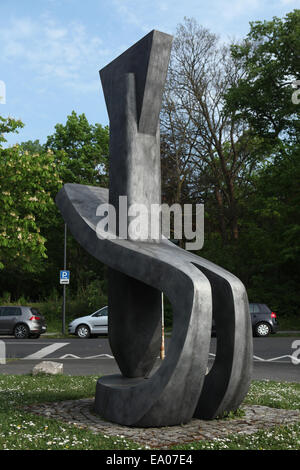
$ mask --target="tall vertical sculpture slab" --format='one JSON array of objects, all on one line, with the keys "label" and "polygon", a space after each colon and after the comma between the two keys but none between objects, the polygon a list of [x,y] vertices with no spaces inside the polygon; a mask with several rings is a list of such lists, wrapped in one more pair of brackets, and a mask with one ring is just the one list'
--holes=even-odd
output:
[{"label": "tall vertical sculpture slab", "polygon": [[[193,416],[210,419],[224,412],[236,409],[244,398],[250,383],[252,359],[252,332],[246,291],[242,283],[229,272],[200,257],[181,249],[163,238],[137,240],[120,236],[124,228],[117,225],[117,237],[99,239],[97,235],[97,206],[109,202],[119,211],[119,196],[128,196],[128,205],[143,204],[149,208],[153,204],[160,204],[159,113],[168,64],[172,38],[163,33],[154,30],[103,69],[100,73],[110,120],[110,190],[87,186],[68,184],[57,194],[57,204],[73,235],[89,253],[109,266],[109,340],[121,374],[100,378],[96,384],[95,409],[104,419],[130,426],[165,426],[188,422]],[[157,369],[152,369],[159,353],[161,331],[161,290],[169,297],[173,310],[173,330],[166,358]],[[206,375],[209,351],[212,314],[216,322],[217,338],[216,358],[210,372]]]},{"label": "tall vertical sculpture slab", "polygon": [[[127,196],[127,205],[144,204],[150,215],[151,205],[161,203],[160,133],[159,126],[159,116],[165,80],[167,72],[172,41],[172,36],[153,31],[102,70],[100,74],[110,121],[110,163],[109,202],[117,209],[117,220],[119,220],[119,196]],[[109,320],[110,342],[113,353],[123,374],[128,377],[142,377],[151,370],[160,347],[161,329],[161,295],[158,290],[115,270],[109,270]]]}]

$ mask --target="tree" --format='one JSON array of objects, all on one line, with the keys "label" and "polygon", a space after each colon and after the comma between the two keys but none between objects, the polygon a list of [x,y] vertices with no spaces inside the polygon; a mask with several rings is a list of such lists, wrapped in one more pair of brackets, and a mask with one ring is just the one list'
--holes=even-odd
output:
[{"label": "tree", "polygon": [[61,183],[55,169],[54,156],[51,151],[40,154],[31,154],[27,151],[23,152],[20,146],[16,145],[6,149],[0,148],[0,185],[1,189],[0,198],[0,268],[7,271],[32,272],[42,271],[42,260],[46,257],[45,238],[40,232],[41,227],[39,221],[43,218],[47,220],[54,206],[52,195],[53,191],[57,191]]},{"label": "tree", "polygon": [[45,146],[41,144],[39,140],[31,141],[30,139],[29,141],[23,142],[20,145],[20,150],[24,151],[25,152],[26,151],[33,154],[34,153],[43,153],[45,150]]},{"label": "tree", "polygon": [[[108,187],[108,163],[109,131],[108,127],[103,127],[99,124],[91,125],[84,114],[78,115],[74,111],[67,117],[66,124],[56,124],[54,134],[48,137],[45,148],[53,152],[57,171],[63,183],[71,183],[97,185],[104,187]],[[51,227],[43,227],[42,231],[47,239],[46,246],[49,258],[47,270],[40,276],[38,289],[46,296],[56,284],[58,270],[62,268],[64,223],[60,214],[57,209],[51,223]],[[72,282],[69,288],[76,291],[81,287],[98,278],[102,278],[104,269],[102,265],[91,257],[70,235],[67,242],[68,249],[67,253],[68,267],[72,272]]]},{"label": "tree", "polygon": [[9,133],[14,132],[18,133],[18,129],[19,129],[25,126],[24,125],[20,120],[16,120],[12,118],[8,117],[9,118],[4,118],[0,115],[0,149],[1,147],[1,143],[6,142],[5,134]]},{"label": "tree", "polygon": [[108,185],[108,158],[109,132],[108,127],[103,127],[99,124],[91,125],[84,114],[78,115],[74,111],[67,118],[66,124],[57,124],[55,127],[55,133],[48,137],[45,148],[53,151],[56,157],[59,173],[64,183],[92,184],[104,186]]},{"label": "tree", "polygon": [[179,25],[174,41],[162,114],[162,136],[165,143],[163,151],[167,151],[177,186],[177,199],[180,198],[182,184],[188,180],[195,198],[210,201],[219,222],[218,227],[224,244],[230,239],[237,240],[239,236],[238,218],[239,214],[239,201],[243,189],[247,190],[247,181],[252,171],[263,157],[261,152],[252,152],[255,142],[248,132],[248,126],[242,121],[234,120],[234,110],[226,111],[224,107],[224,96],[230,87],[237,82],[243,72],[238,61],[233,60],[228,47],[220,43],[217,37],[191,19],[185,19],[184,24]]},{"label": "tree", "polygon": [[247,284],[251,298],[258,301],[262,299],[280,312],[288,314],[299,312],[299,294],[300,232],[300,189],[299,185],[300,175],[299,145],[285,143],[271,161],[267,161],[261,169],[253,177],[251,194],[244,206],[243,220],[241,222],[242,231],[240,253],[243,260],[244,280]]},{"label": "tree", "polygon": [[[0,260],[2,269],[0,273],[1,288],[12,293],[12,298],[17,299],[19,295],[28,295],[31,299],[45,297],[57,287],[58,271],[62,268],[64,223],[55,203],[55,196],[64,182],[107,185],[108,129],[98,124],[91,126],[84,115],[78,116],[73,112],[68,118],[65,125],[57,124],[55,134],[48,138],[47,144],[43,145],[38,141],[28,141],[10,148],[0,150],[0,178],[2,211],[0,211]],[[75,291],[79,288],[86,285],[92,280],[103,277],[103,267],[82,249],[70,234],[68,238],[68,266],[72,271],[72,280],[71,289]],[[5,133],[16,131],[24,125],[19,121],[1,118],[0,139],[5,142]],[[22,282],[26,275],[26,283]]]},{"label": "tree", "polygon": [[293,84],[299,76],[300,24],[300,10],[295,10],[282,19],[274,17],[272,21],[258,21],[250,23],[250,31],[244,41],[240,44],[233,45],[231,49],[233,59],[241,64],[244,73],[237,83],[233,83],[226,96],[227,110],[236,111],[235,119],[249,124],[253,135],[258,135],[264,139],[264,146],[269,145],[270,151],[283,140],[290,141],[299,141],[300,130],[299,119],[300,107],[292,103],[292,95],[294,91]]}]

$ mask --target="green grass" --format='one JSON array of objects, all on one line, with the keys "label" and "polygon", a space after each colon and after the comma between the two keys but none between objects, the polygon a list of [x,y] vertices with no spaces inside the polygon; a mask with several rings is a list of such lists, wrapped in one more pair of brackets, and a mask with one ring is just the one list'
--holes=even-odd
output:
[{"label": "green grass", "polygon": [[272,407],[273,408],[299,410],[300,408],[300,383],[290,383],[284,382],[284,383],[266,380],[264,381],[252,381],[249,391],[244,401],[244,404],[254,404]]},{"label": "green grass", "polygon": [[127,440],[122,437],[110,437],[92,432],[75,426],[62,423],[53,419],[31,414],[22,410],[22,406],[34,403],[76,399],[93,396],[95,391],[96,376],[79,377],[39,375],[41,376],[0,376],[0,449],[16,450],[21,449],[29,450],[64,449],[104,449],[114,450],[121,449],[139,449],[138,445]]},{"label": "green grass", "polygon": [[[69,425],[56,420],[24,411],[21,406],[25,405],[84,398],[94,396],[97,376],[84,376],[80,377],[62,376],[10,376],[2,375],[0,379],[0,449],[75,449],[90,450],[101,449],[105,450],[140,449],[139,445],[126,439],[122,436],[110,437],[87,430],[74,425]],[[216,439],[209,441],[199,441],[174,447],[171,449],[299,449],[300,437],[300,425],[295,424],[290,426],[279,426],[247,436],[237,435],[229,436],[225,439]],[[254,381],[251,385],[249,392],[244,403],[251,404],[257,404],[279,408],[292,409],[300,409],[300,384],[270,382],[272,381]],[[243,416],[239,411],[234,414],[229,414],[228,419]]]}]

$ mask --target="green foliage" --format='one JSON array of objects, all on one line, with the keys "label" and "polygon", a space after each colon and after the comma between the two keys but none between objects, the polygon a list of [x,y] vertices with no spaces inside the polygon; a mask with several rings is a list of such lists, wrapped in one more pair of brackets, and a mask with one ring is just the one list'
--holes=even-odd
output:
[{"label": "green foliage", "polygon": [[20,145],[23,151],[26,151],[30,153],[43,153],[45,150],[45,146],[41,144],[40,144],[39,140],[31,141],[30,139],[29,141],[23,142]]},{"label": "green foliage", "polygon": [[300,10],[295,10],[282,19],[275,17],[270,21],[258,21],[250,23],[251,29],[245,40],[240,44],[232,46],[232,54],[234,59],[241,62],[245,70],[243,77],[239,81],[238,85],[233,86],[227,94],[227,104],[229,109],[238,111],[237,119],[248,121],[255,133],[273,141],[279,137],[289,139],[299,139],[299,107],[292,103],[293,83],[299,76],[300,24]]},{"label": "green foliage", "polygon": [[[84,114],[78,115],[73,111],[64,124],[56,124],[54,134],[48,137],[45,147],[53,152],[57,171],[63,183],[74,183],[96,185],[103,187],[108,186],[108,154],[109,132],[108,127],[103,127],[99,124],[91,125]],[[70,289],[73,296],[81,288],[85,289],[94,279],[103,279],[105,275],[105,267],[91,256],[68,234],[67,243],[67,259],[68,267],[71,271],[71,282]],[[63,244],[64,224],[60,214],[57,209],[51,220],[51,227],[45,227],[42,231],[47,239],[48,268],[39,279],[39,288],[40,296],[48,296],[51,289],[56,285],[58,272],[62,268],[63,254]]]},{"label": "green foliage", "polygon": [[55,127],[55,133],[51,136],[49,136],[45,145],[46,149],[50,149],[55,153],[60,175],[64,183],[95,184],[103,186],[107,185],[108,156],[109,134],[108,127],[102,127],[100,124],[90,125],[84,113],[78,116],[74,111],[67,118],[66,124],[57,124]]},{"label": "green foliage", "polygon": [[299,151],[297,146],[288,144],[281,147],[281,152],[274,156],[274,160],[266,163],[252,178],[249,185],[247,197],[243,198],[239,216],[240,235],[237,243],[224,245],[216,232],[206,233],[207,237],[203,249],[199,254],[221,265],[241,278],[247,289],[250,301],[257,302],[263,302],[279,314],[279,321],[281,315],[299,314],[299,306],[300,302],[298,285],[300,281],[299,273],[300,253],[299,231],[300,219],[299,209],[300,201],[300,168]]},{"label": "green foliage", "polygon": [[[66,297],[66,321],[67,323],[77,317],[87,315],[107,305],[106,282],[105,280],[94,280],[85,287],[81,285],[76,291],[69,288],[67,288]],[[61,330],[62,312],[62,289],[58,287],[58,290],[53,290],[50,296],[46,299],[40,302],[33,302],[29,299],[21,298],[11,304],[16,305],[29,305],[38,309],[42,315],[44,315],[46,319],[48,327],[48,331],[52,332],[53,331],[57,332]],[[10,297],[4,302],[4,295],[0,300],[0,304],[10,304]]]},{"label": "green foliage", "polygon": [[[0,198],[0,267],[21,272],[39,272],[42,268],[42,259],[46,257],[45,243],[46,239],[40,232],[40,219],[46,220],[53,209],[54,204],[51,194],[59,189],[61,182],[55,168],[54,157],[51,151],[40,154],[33,154],[23,151],[22,147],[16,145],[6,149],[0,148],[0,185],[1,189]],[[15,127],[11,123],[10,128]]]},{"label": "green foliage", "polygon": [[300,247],[299,243],[300,225],[299,204],[300,200],[299,185],[300,177],[299,154],[299,117],[300,107],[292,103],[293,83],[299,77],[300,23],[300,10],[295,10],[282,19],[274,18],[270,21],[258,21],[250,24],[250,32],[242,43],[233,45],[231,49],[233,60],[241,63],[244,73],[237,83],[232,85],[226,95],[226,110],[233,113],[234,119],[248,126],[247,134],[251,136],[253,145],[248,149],[253,156],[254,162],[260,153],[260,163],[239,186],[237,211],[238,215],[239,237],[236,243],[224,243],[221,239],[214,222],[216,216],[208,198],[206,203],[207,237],[201,254],[230,270],[242,279],[246,286],[250,301],[264,302],[281,315],[299,315],[299,260]]},{"label": "green foliage", "polygon": [[[0,208],[0,267],[5,267],[0,274],[0,283],[3,291],[9,292],[13,301],[24,295],[34,300],[40,297],[48,297],[53,287],[57,285],[58,271],[62,268],[64,223],[54,201],[55,195],[64,182],[107,186],[108,182],[107,165],[109,134],[108,128],[98,124],[90,125],[84,114],[78,115],[73,111],[64,124],[57,124],[53,135],[48,137],[47,143],[43,145],[37,140],[31,140],[7,149],[0,149],[0,179],[1,193],[0,197],[2,212]],[[72,281],[70,289],[74,296],[78,288],[85,288],[94,280],[98,278],[102,279],[104,274],[103,267],[80,247],[69,234],[67,255],[68,259],[68,268],[72,270]],[[0,129],[1,141],[5,141],[5,133],[15,132],[24,125],[17,120],[0,118]],[[26,272],[26,283],[23,282],[23,272]]]},{"label": "green foliage", "polygon": [[12,118],[4,118],[0,116],[0,144],[1,146],[1,142],[6,142],[5,134],[13,132],[18,132],[18,128],[19,129],[25,126],[24,125],[20,120],[16,120]]}]

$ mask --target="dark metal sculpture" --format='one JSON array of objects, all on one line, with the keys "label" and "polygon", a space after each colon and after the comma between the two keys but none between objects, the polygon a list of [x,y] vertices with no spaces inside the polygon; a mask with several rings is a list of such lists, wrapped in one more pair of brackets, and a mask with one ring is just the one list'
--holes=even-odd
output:
[{"label": "dark metal sculpture", "polygon": [[[111,347],[122,374],[103,377],[98,380],[95,399],[95,411],[108,420],[128,426],[162,426],[186,423],[193,417],[212,419],[226,411],[235,410],[244,398],[250,383],[252,359],[252,334],[247,295],[243,284],[231,273],[200,257],[181,249],[165,239],[136,241],[118,237],[114,239],[99,239],[95,231],[99,220],[96,214],[98,205],[110,202],[118,209],[120,195],[128,196],[128,204],[142,203],[148,206],[160,202],[159,114],[171,47],[172,37],[154,30],[100,72],[110,120],[110,190],[67,183],[57,195],[57,204],[74,237],[91,255],[109,266],[109,338]],[[166,358],[157,370],[153,367],[159,353],[161,336],[161,290],[166,294],[173,307],[173,330]],[[213,366],[206,376],[210,342],[212,314],[216,322],[217,350]]]}]

